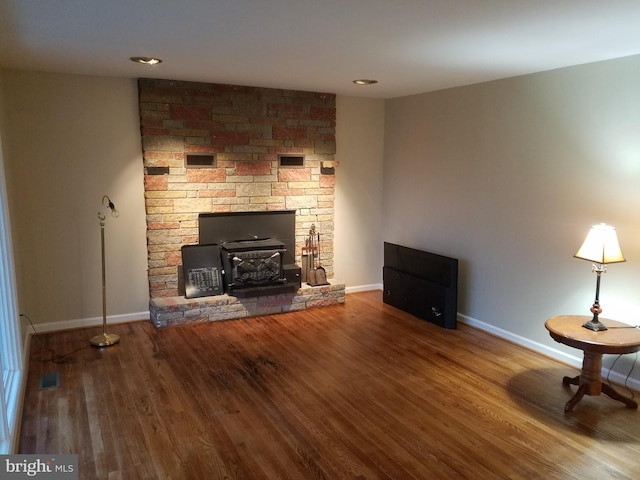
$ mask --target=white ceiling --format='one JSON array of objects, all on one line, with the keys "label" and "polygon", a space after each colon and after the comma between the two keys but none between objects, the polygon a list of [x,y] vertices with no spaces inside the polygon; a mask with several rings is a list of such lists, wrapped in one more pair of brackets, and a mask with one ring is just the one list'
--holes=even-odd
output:
[{"label": "white ceiling", "polygon": [[[0,64],[3,68],[120,77],[149,77],[317,91],[376,98],[390,98],[631,55],[640,53],[640,0],[180,0],[0,0]],[[165,60],[161,65],[147,66],[131,63],[130,56],[157,56]],[[378,79],[377,85],[358,87],[351,82],[357,78]]]}]

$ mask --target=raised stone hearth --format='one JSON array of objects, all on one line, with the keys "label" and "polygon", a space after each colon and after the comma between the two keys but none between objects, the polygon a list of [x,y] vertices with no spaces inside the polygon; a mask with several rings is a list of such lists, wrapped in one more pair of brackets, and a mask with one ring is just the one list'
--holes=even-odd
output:
[{"label": "raised stone hearth", "polygon": [[160,328],[170,326],[224,320],[237,319],[254,316],[269,315],[342,303],[345,301],[345,285],[331,281],[329,285],[313,287],[304,284],[295,293],[289,294],[268,295],[248,298],[239,298],[227,295],[221,295],[188,299],[182,296],[172,297],[152,298],[150,302],[150,309],[151,319],[156,327]]}]

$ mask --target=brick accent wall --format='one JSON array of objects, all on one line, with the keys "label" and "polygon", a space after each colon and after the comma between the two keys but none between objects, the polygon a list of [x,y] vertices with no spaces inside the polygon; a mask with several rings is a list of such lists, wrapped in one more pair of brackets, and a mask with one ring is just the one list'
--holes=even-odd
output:
[{"label": "brick accent wall", "polygon": [[[144,179],[150,292],[152,298],[178,296],[177,266],[181,264],[181,246],[198,242],[197,219],[199,213],[296,209],[296,257],[299,265],[305,238],[313,223],[321,234],[321,261],[329,278],[333,278],[334,172],[336,108],[334,94],[141,78],[138,83],[142,144],[145,173]],[[210,168],[185,168],[185,156],[191,153],[215,154],[216,164]],[[304,168],[278,168],[278,154],[305,155]]]}]

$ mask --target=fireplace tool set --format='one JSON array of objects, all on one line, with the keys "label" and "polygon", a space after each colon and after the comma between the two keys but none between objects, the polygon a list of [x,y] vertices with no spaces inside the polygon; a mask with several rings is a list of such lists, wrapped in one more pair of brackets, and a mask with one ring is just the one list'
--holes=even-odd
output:
[{"label": "fireplace tool set", "polygon": [[[308,285],[313,286],[328,285],[325,268],[320,263],[320,234],[315,232],[315,224],[312,224],[309,235],[305,241],[305,247],[303,247],[303,267],[306,262],[306,280]],[[307,261],[304,261],[305,252]]]}]

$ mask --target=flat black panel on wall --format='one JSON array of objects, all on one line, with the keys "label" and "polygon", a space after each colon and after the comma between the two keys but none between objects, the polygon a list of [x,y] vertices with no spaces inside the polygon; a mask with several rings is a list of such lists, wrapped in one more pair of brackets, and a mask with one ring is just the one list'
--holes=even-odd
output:
[{"label": "flat black panel on wall", "polygon": [[457,287],[457,279],[458,263],[457,259],[419,250],[384,242],[384,265],[426,280],[448,287]]},{"label": "flat black panel on wall", "polygon": [[453,329],[457,328],[457,287],[458,263],[456,259],[384,242],[384,256],[383,279],[384,289],[383,302],[445,328]]},{"label": "flat black panel on wall", "polygon": [[284,256],[284,264],[295,264],[295,210],[279,210],[278,211],[240,212],[200,213],[198,219],[200,244],[221,244],[227,242],[262,238],[260,239],[270,238],[277,239],[283,242],[287,251]]}]

